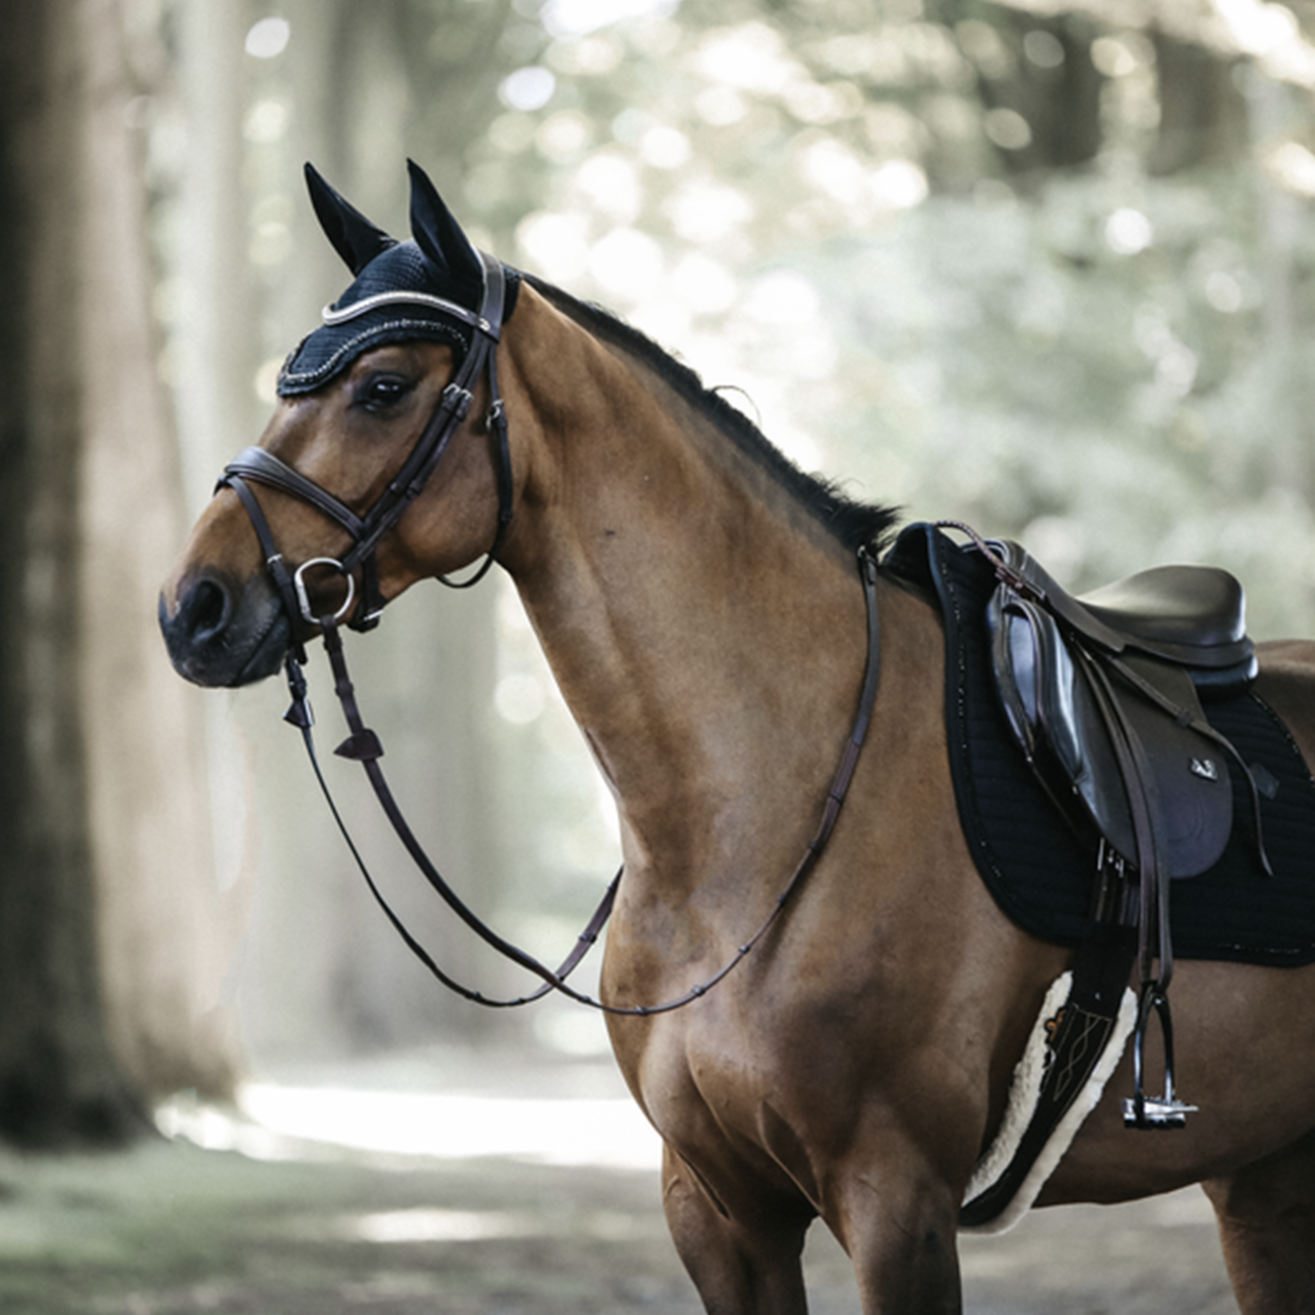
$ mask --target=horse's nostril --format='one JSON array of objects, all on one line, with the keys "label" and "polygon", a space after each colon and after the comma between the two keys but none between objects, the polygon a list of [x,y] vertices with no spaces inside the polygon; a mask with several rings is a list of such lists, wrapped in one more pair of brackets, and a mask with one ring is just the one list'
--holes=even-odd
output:
[{"label": "horse's nostril", "polygon": [[249,684],[277,671],[288,645],[291,629],[275,595],[258,587],[264,581],[237,583],[220,576],[205,576],[175,591],[176,604],[171,608],[168,589],[160,595],[159,624],[171,662],[180,675],[197,684],[210,687]]},{"label": "horse's nostril", "polygon": [[229,614],[229,599],[226,591],[212,580],[202,580],[195,585],[184,600],[179,610],[178,622],[188,634],[194,643],[204,642],[220,633],[226,626]]}]

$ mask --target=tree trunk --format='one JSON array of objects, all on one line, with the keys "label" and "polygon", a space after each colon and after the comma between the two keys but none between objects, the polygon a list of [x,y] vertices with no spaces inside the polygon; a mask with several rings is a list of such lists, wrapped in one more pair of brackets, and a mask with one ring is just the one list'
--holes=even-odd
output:
[{"label": "tree trunk", "polygon": [[1151,33],[1156,53],[1160,115],[1156,141],[1147,166],[1151,174],[1166,175],[1199,166],[1227,167],[1236,164],[1247,149],[1248,126],[1246,101],[1234,82],[1235,64],[1213,49],[1168,37],[1158,30]]},{"label": "tree trunk", "polygon": [[79,714],[79,547],[76,517],[80,442],[76,252],[78,89],[74,5],[43,0],[15,0],[0,53],[0,119],[6,136],[0,202],[2,280],[7,292],[0,315],[0,424],[0,695],[6,750],[0,762],[0,837],[4,858],[0,903],[0,1132],[21,1143],[117,1138],[131,1125],[137,1106],[108,1048],[98,963],[85,746]]},{"label": "tree trunk", "polygon": [[0,372],[0,718],[5,729],[0,779],[0,1135],[23,1145],[115,1140],[146,1127],[149,1098],[181,1085],[223,1089],[229,1074],[223,1026],[205,1034],[217,955],[207,871],[198,871],[185,835],[200,826],[197,767],[185,754],[187,713],[157,657],[152,595],[179,521],[169,438],[155,380],[140,171],[127,146],[128,79],[116,0],[13,0],[0,53],[0,283]]},{"label": "tree trunk", "polygon": [[230,1090],[236,1050],[230,1011],[220,1001],[245,918],[249,889],[239,866],[219,889],[213,862],[198,702],[174,674],[159,639],[155,603],[160,578],[185,534],[175,437],[157,367],[160,346],[151,310],[154,281],[148,252],[144,170],[127,111],[134,94],[126,57],[121,0],[80,0],[84,92],[79,134],[81,186],[81,413],[82,679],[92,842],[100,900],[100,941],[111,1039],[136,1086],[154,1096],[189,1087],[217,1095]]}]

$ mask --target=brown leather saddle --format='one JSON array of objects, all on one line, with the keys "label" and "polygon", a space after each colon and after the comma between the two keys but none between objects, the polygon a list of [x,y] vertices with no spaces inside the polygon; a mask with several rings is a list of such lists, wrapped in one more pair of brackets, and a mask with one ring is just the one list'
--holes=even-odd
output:
[{"label": "brown leather saddle", "polygon": [[[1138,1128],[1182,1127],[1190,1108],[1174,1098],[1172,1032],[1166,992],[1174,969],[1169,914],[1170,882],[1204,873],[1220,860],[1234,825],[1230,770],[1244,772],[1256,800],[1257,783],[1235,750],[1206,720],[1201,702],[1243,693],[1257,674],[1254,646],[1246,633],[1243,589],[1229,572],[1204,566],[1156,567],[1077,598],[1069,593],[1021,546],[1008,540],[987,540],[958,524],[996,571],[997,584],[987,608],[992,676],[1008,725],[1037,778],[1076,832],[1094,842],[1098,858],[1097,920],[1111,927],[1136,927],[1142,996],[1135,1041],[1135,1095],[1124,1104],[1127,1123]],[[1152,1012],[1160,1018],[1165,1039],[1166,1077],[1164,1097],[1146,1097],[1142,1081],[1143,1038]]]}]

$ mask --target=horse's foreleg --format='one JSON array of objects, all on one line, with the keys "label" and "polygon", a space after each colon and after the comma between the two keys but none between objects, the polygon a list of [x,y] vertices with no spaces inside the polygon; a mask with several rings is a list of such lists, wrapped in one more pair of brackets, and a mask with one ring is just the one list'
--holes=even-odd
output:
[{"label": "horse's foreleg", "polygon": [[847,1186],[838,1234],[856,1270],[864,1315],[961,1315],[962,1301],[957,1245],[957,1209],[947,1193],[939,1188],[920,1191],[913,1183],[903,1188],[886,1174],[872,1180],[863,1174]]},{"label": "horse's foreleg", "polygon": [[709,1315],[805,1315],[807,1308],[801,1262],[807,1219],[796,1210],[775,1214],[765,1208],[754,1211],[752,1218],[739,1218],[714,1198],[687,1165],[668,1148],[664,1153],[664,1207],[670,1233]]},{"label": "horse's foreleg", "polygon": [[1315,1311],[1315,1133],[1308,1134],[1301,1141],[1229,1177],[1203,1184],[1216,1212],[1224,1255],[1240,1308],[1244,1315],[1294,1315]]}]

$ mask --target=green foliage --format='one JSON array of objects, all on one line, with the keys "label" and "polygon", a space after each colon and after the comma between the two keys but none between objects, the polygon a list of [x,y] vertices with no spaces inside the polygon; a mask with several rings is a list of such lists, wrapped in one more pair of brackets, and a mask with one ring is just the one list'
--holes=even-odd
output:
[{"label": "green foliage", "polygon": [[1119,26],[1094,4],[1043,19],[1004,4],[909,0],[685,0],[678,10],[554,37],[541,56],[556,85],[543,106],[506,112],[474,151],[473,209],[514,227],[524,263],[628,314],[710,377],[746,388],[769,434],[806,463],[853,475],[862,491],[903,501],[916,516],[967,516],[994,532],[1040,532],[1077,585],[1170,556],[1224,560],[1248,577],[1261,630],[1309,628],[1310,465],[1305,455],[1303,329],[1310,317],[1310,243],[1301,224],[1310,182],[1308,92],[1289,86],[1202,20],[1198,32]]}]

